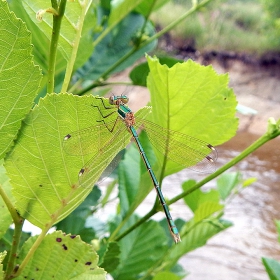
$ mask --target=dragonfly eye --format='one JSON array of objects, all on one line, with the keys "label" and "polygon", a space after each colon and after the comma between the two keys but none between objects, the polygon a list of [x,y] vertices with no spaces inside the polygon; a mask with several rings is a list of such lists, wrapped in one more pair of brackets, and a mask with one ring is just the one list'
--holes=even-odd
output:
[{"label": "dragonfly eye", "polygon": [[110,96],[109,99],[109,103],[112,105],[116,105],[116,102],[117,100],[115,96]]}]

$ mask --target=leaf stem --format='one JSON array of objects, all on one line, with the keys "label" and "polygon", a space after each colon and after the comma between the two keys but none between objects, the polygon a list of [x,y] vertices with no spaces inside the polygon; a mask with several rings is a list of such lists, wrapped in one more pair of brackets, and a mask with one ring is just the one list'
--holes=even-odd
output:
[{"label": "leaf stem", "polygon": [[82,36],[82,30],[88,5],[88,1],[79,1],[80,4],[82,8],[81,15],[77,24],[76,27],[77,32],[76,33],[75,39],[72,44],[73,44],[72,53],[71,51],[71,56],[67,64],[65,75],[62,87],[61,92],[66,92],[68,88],[72,74],[79,46],[80,40]]},{"label": "leaf stem", "polygon": [[5,192],[1,185],[0,186],[0,194],[10,213],[12,217],[15,227],[14,231],[12,244],[7,265],[7,267],[5,279],[8,279],[10,275],[15,267],[15,261],[17,256],[17,252],[19,245],[24,219],[19,215],[11,201]]},{"label": "leaf stem", "polygon": [[57,10],[58,8],[58,15],[53,15],[53,25],[51,41],[50,45],[49,60],[48,73],[48,77],[47,92],[50,93],[54,92],[54,83],[55,71],[57,52],[58,43],[60,32],[61,24],[63,17],[66,5],[67,0],[61,0],[60,3],[59,8],[57,5],[57,1],[53,0],[52,1],[52,7]]},{"label": "leaf stem", "polygon": [[241,161],[242,160],[256,150],[267,142],[276,137],[280,134],[280,130],[276,131],[272,132],[274,133],[266,133],[256,140],[253,144],[248,147],[237,156],[230,161],[226,164],[193,186],[193,187],[170,200],[167,204],[170,205],[174,203],[180,199],[188,195],[194,191],[198,189],[205,184],[218,176]]},{"label": "leaf stem", "polygon": [[10,278],[14,278],[18,276],[23,270],[35,252],[36,250],[39,246],[43,240],[49,229],[49,227],[44,228],[42,231],[30,249],[22,262],[16,271],[12,274]]}]

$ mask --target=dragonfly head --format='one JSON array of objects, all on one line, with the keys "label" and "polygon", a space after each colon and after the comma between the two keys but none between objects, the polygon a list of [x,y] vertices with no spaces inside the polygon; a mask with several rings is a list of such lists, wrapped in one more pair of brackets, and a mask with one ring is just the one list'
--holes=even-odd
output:
[{"label": "dragonfly head", "polygon": [[122,104],[127,104],[129,100],[129,99],[126,95],[116,96],[112,95],[111,97],[110,95],[109,102],[112,105],[118,105],[118,106]]}]

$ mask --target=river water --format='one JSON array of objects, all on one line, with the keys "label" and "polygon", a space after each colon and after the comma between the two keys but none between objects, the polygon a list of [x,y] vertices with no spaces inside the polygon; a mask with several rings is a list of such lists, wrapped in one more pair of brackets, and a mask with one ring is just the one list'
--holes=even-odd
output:
[{"label": "river water", "polygon": [[[280,140],[274,139],[252,155],[245,159],[232,169],[235,171],[240,171],[244,179],[255,177],[257,181],[242,191],[226,208],[225,214],[224,218],[234,222],[233,226],[210,239],[207,245],[192,252],[181,259],[180,263],[190,273],[186,279],[191,280],[213,279],[218,280],[236,280],[251,279],[260,280],[269,279],[261,262],[261,257],[268,257],[280,260],[280,246],[277,240],[277,235],[274,220],[280,218],[280,205],[279,201],[280,195]],[[256,136],[245,132],[239,134],[226,144],[218,148],[220,156],[218,162],[219,166],[225,163],[237,155],[246,146],[252,143]]]}]

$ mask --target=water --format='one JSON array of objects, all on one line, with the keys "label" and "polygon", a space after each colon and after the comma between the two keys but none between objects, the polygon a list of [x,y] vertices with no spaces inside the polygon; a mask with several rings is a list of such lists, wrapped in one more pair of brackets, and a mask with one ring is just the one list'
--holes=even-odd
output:
[{"label": "water", "polygon": [[[224,218],[233,222],[234,226],[212,238],[207,245],[192,252],[181,259],[180,263],[190,274],[186,279],[190,280],[211,279],[220,280],[224,279],[231,280],[236,280],[251,279],[260,280],[269,279],[261,262],[261,257],[268,257],[280,260],[280,246],[277,240],[277,235],[274,220],[280,218],[280,205],[279,201],[280,195],[280,141],[276,139],[261,148],[261,149],[237,165],[233,170],[237,170],[241,171],[244,179],[252,177],[256,177],[258,181],[247,188],[240,194],[227,206]],[[219,148],[219,164],[223,164],[238,154],[240,151],[253,142],[256,136],[246,133],[241,133],[225,145]]]}]

